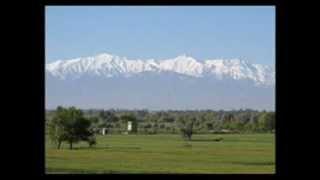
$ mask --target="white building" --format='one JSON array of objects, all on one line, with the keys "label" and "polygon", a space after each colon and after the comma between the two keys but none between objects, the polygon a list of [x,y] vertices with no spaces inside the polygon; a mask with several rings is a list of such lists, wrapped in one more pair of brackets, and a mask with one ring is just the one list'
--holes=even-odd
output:
[{"label": "white building", "polygon": [[128,131],[130,132],[132,129],[132,121],[128,121]]},{"label": "white building", "polygon": [[105,135],[106,133],[106,128],[102,128],[102,135]]}]

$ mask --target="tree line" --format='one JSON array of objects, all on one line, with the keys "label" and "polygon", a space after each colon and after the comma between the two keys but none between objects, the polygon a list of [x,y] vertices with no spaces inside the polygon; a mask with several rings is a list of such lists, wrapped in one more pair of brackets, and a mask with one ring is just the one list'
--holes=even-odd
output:
[{"label": "tree line", "polygon": [[192,134],[211,133],[259,133],[274,132],[275,128],[275,112],[250,110],[250,109],[243,110],[223,111],[204,110],[168,111],[129,110],[81,110],[74,107],[65,108],[60,106],[56,110],[46,111],[46,132],[59,149],[62,142],[67,142],[72,150],[72,145],[80,141],[87,141],[90,147],[96,143],[95,136],[101,133],[101,129],[104,128],[107,134],[117,134],[127,132],[127,125],[128,121],[132,121],[132,131],[129,133],[142,134],[157,134],[161,133],[170,134],[176,134],[180,133],[184,139],[189,140],[191,139]]}]

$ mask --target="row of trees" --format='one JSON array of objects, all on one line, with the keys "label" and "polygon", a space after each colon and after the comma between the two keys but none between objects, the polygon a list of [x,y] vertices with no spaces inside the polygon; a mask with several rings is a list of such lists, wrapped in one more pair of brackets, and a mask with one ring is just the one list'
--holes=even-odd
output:
[{"label": "row of trees", "polygon": [[106,129],[108,133],[120,133],[127,130],[127,122],[132,121],[132,129],[131,133],[155,134],[160,133],[182,133],[183,138],[190,140],[193,133],[216,133],[229,132],[236,133],[259,132],[273,132],[275,128],[275,113],[272,112],[248,110],[230,111],[160,111],[156,112],[142,111],[132,111],[98,110],[82,111],[73,107],[67,108],[59,107],[54,111],[46,112],[47,118],[47,133],[52,141],[60,148],[62,142],[67,142],[72,150],[72,145],[80,141],[86,141],[90,147],[96,143],[95,135],[101,132],[102,127]]},{"label": "row of trees", "polygon": [[273,132],[275,128],[275,112],[247,110],[231,111],[213,111],[209,110],[199,111],[162,111],[152,112],[144,110],[131,111],[121,110],[90,110],[82,111],[73,107],[67,108],[59,107],[53,111],[47,111],[47,132],[52,141],[60,148],[62,142],[67,142],[72,150],[72,144],[81,141],[87,141],[90,147],[96,143],[95,135],[101,132],[102,127],[106,129],[108,133],[121,133],[127,130],[127,122],[132,121],[132,129],[131,133],[153,134],[162,133],[182,133],[184,139],[190,140],[193,133],[224,133],[228,132],[235,133],[266,132]]},{"label": "row of trees", "polygon": [[103,120],[103,126],[107,127],[110,133],[119,133],[126,129],[126,122],[121,117],[128,114],[134,117],[137,121],[137,128],[138,133],[152,134],[163,133],[179,133],[180,129],[181,119],[186,117],[195,119],[193,125],[196,130],[195,133],[204,133],[221,132],[221,130],[227,130],[240,133],[261,132],[272,132],[275,128],[275,113],[273,112],[248,110],[228,111],[212,111],[208,110],[200,111],[160,111],[154,112],[143,110],[130,111],[120,110],[110,110],[106,111],[102,110],[88,110],[84,113],[89,117],[95,117]]}]

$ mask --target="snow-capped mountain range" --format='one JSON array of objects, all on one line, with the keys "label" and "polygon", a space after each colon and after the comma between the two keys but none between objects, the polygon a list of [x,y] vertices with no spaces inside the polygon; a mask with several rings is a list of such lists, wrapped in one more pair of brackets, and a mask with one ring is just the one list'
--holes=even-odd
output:
[{"label": "snow-capped mountain range", "polygon": [[77,79],[84,76],[108,78],[115,77],[130,77],[147,72],[152,73],[161,74],[170,72],[197,78],[213,77],[222,80],[225,78],[230,78],[236,80],[249,80],[253,81],[255,85],[263,85],[272,86],[275,82],[275,72],[274,67],[258,64],[251,63],[245,60],[235,59],[227,59],[229,60],[218,59],[199,61],[192,57],[184,55],[177,56],[176,58],[160,60],[149,59],[147,60],[134,60],[105,53],[90,57],[84,57],[67,60],[60,60],[46,64],[46,73],[61,80],[68,79]]},{"label": "snow-capped mountain range", "polygon": [[67,106],[74,106],[82,108],[93,108],[158,109],[237,109],[241,108],[262,109],[274,109],[275,97],[275,72],[273,67],[248,62],[248,61],[236,59],[224,60],[219,59],[213,60],[197,60],[189,56],[183,55],[171,59],[157,60],[152,59],[142,60],[134,60],[108,54],[100,54],[93,57],[85,57],[66,60],[59,60],[46,65],[46,108],[55,108],[60,105]]}]

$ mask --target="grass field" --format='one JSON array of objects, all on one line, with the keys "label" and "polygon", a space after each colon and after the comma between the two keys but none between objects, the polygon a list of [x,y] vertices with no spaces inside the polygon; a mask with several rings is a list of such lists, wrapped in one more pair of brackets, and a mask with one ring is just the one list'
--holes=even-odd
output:
[{"label": "grass field", "polygon": [[[194,135],[191,142],[183,141],[180,135],[109,135],[97,137],[97,146],[90,149],[86,143],[80,143],[76,145],[74,150],[68,150],[68,144],[63,144],[63,149],[57,150],[47,140],[46,149],[46,173],[167,173],[191,173],[195,174],[200,173],[214,173],[275,173],[275,139],[274,134],[246,134],[240,135],[238,134],[230,135]],[[223,137],[223,141],[219,142],[213,141],[213,138]]]}]

